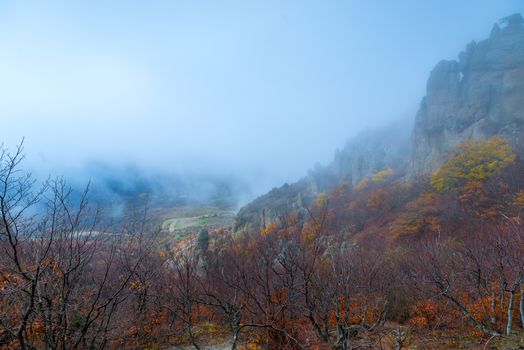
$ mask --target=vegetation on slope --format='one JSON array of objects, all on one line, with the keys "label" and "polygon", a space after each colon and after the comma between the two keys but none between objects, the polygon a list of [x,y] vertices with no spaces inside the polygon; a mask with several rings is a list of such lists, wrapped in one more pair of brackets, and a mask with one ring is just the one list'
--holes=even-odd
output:
[{"label": "vegetation on slope", "polygon": [[[3,190],[0,194],[0,245],[5,254],[0,256],[0,344],[7,349],[103,348],[120,349],[166,348],[176,345],[202,349],[204,345],[217,340],[234,349],[306,349],[465,348],[519,346],[524,328],[524,227],[522,222],[523,164],[503,139],[466,143],[433,175],[407,184],[400,169],[387,170],[354,187],[345,183],[317,197],[309,206],[279,217],[263,227],[232,234],[226,230],[203,230],[178,242],[173,248],[159,250],[157,230],[144,220],[128,221],[119,234],[105,234],[83,201],[74,205],[63,182],[55,182],[40,191],[33,191],[33,183],[16,171],[20,154],[4,155],[0,175]],[[49,211],[39,217],[29,216],[28,208],[40,200],[48,204]],[[203,213],[191,213],[191,221],[200,221]]]}]

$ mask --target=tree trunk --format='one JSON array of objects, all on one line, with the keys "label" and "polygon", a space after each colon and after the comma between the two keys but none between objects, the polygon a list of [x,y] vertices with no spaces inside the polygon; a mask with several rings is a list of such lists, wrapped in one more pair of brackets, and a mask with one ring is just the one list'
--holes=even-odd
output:
[{"label": "tree trunk", "polygon": [[521,284],[520,289],[520,300],[519,304],[520,318],[520,324],[524,330],[524,287],[523,289]]},{"label": "tree trunk", "polygon": [[510,290],[510,295],[508,303],[507,314],[507,318],[506,335],[510,335],[512,331],[512,326],[513,316],[512,311],[514,302],[515,294],[515,289]]},{"label": "tree trunk", "polygon": [[502,316],[504,311],[505,297],[505,288],[503,285],[501,295],[500,310]]},{"label": "tree trunk", "polygon": [[236,331],[234,331],[232,344],[231,348],[232,350],[236,350],[237,348],[238,336],[238,332]]},{"label": "tree trunk", "polygon": [[233,334],[232,341],[231,350],[237,350],[237,346],[240,330],[241,329],[240,322],[241,318],[239,315],[235,315],[231,323],[231,327]]},{"label": "tree trunk", "polygon": [[460,311],[473,325],[484,333],[491,336],[495,335],[499,335],[497,332],[492,329],[487,327],[483,324],[475,319],[460,302],[451,295],[446,293],[441,294],[456,305]]},{"label": "tree trunk", "polygon": [[402,350],[404,341],[404,333],[400,327],[399,327],[394,331],[395,337],[395,350]]},{"label": "tree trunk", "polygon": [[365,325],[366,323],[367,306],[367,302],[365,302],[363,309],[363,313],[361,323],[361,325]]},{"label": "tree trunk", "polygon": [[491,322],[492,327],[494,327],[496,323],[496,296],[495,292],[492,292],[491,295],[492,300],[491,301],[491,309],[490,324]]}]

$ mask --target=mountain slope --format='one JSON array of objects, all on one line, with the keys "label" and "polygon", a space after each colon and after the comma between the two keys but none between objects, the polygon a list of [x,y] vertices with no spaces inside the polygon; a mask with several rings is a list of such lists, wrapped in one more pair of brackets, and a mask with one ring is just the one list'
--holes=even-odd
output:
[{"label": "mountain slope", "polygon": [[488,39],[478,42],[471,42],[459,56],[459,60],[443,61],[439,62],[431,73],[427,83],[427,91],[416,117],[413,133],[413,151],[408,175],[411,179],[419,175],[434,171],[442,164],[449,155],[449,150],[460,143],[473,138],[486,138],[496,135],[505,137],[520,151],[524,136],[524,20],[519,13],[500,20],[500,24],[495,24]]},{"label": "mountain slope", "polygon": [[314,169],[310,170],[307,176],[294,183],[286,184],[259,197],[241,209],[237,216],[234,231],[255,231],[266,226],[291,212],[302,214],[318,194],[329,191],[340,184],[354,185],[363,179],[385,169],[392,168],[403,169],[409,160],[409,138],[411,125],[411,121],[398,121],[385,127],[363,132],[347,142],[343,149],[337,151],[332,162],[326,166],[317,165]]},{"label": "mountain slope", "polygon": [[493,27],[489,38],[477,43],[471,42],[457,60],[439,62],[431,73],[427,83],[427,90],[415,119],[413,129],[410,123],[400,122],[378,129],[366,131],[348,142],[342,150],[337,152],[333,161],[326,167],[316,166],[306,177],[295,183],[282,186],[256,199],[240,210],[236,218],[235,231],[258,229],[293,211],[300,212],[310,205],[315,196],[342,184],[352,186],[376,173],[389,168],[395,169],[396,178],[405,173],[405,179],[412,181],[420,176],[437,170],[450,155],[457,145],[469,139],[486,139],[493,136],[501,136],[509,141],[518,154],[522,151],[524,142],[524,20],[519,13],[505,18]]}]

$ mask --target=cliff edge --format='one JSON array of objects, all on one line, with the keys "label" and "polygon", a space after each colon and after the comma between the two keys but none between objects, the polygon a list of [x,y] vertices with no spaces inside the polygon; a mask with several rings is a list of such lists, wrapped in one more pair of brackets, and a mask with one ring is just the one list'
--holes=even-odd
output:
[{"label": "cliff edge", "polygon": [[438,63],[431,73],[427,83],[427,90],[416,116],[412,137],[412,153],[407,178],[412,179],[420,175],[435,171],[445,160],[454,146],[467,140],[477,138],[486,138],[497,135],[507,138],[519,150],[523,150],[524,129],[524,20],[519,13],[503,19],[493,27],[489,38],[483,41],[470,43],[460,55],[458,60],[444,60]]}]

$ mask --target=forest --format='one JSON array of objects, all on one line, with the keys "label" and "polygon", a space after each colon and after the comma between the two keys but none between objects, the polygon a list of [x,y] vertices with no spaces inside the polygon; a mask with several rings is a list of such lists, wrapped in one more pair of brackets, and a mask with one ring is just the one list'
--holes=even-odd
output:
[{"label": "forest", "polygon": [[524,19],[523,0],[357,1],[264,0],[50,1],[40,2],[3,0],[0,9],[0,350],[489,350],[524,349]]},{"label": "forest", "polygon": [[159,349],[173,347],[204,349],[211,344],[220,344],[227,349],[407,349],[416,346],[430,348],[468,346],[472,348],[518,348],[524,326],[524,229],[521,216],[524,208],[524,164],[505,139],[494,138],[463,143],[436,172],[407,183],[400,169],[386,169],[352,186],[342,183],[328,193],[320,194],[309,208],[285,215],[257,231],[239,234],[226,229],[204,230],[166,249],[157,243],[158,228],[149,221],[145,208],[116,229],[104,227],[96,207],[89,204],[89,189],[76,195],[62,178],[39,183],[23,170],[23,148],[2,151],[0,173],[0,250],[0,343],[4,349]]}]

